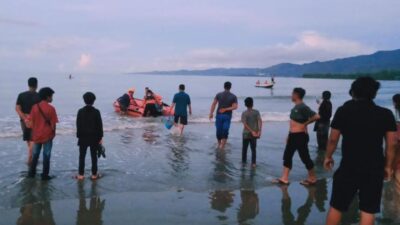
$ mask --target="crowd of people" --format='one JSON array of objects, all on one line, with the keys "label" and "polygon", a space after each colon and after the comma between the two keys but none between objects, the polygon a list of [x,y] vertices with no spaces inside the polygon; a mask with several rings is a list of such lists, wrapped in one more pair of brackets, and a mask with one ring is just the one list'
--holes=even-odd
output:
[{"label": "crowd of people", "polygon": [[[317,113],[305,104],[303,100],[307,91],[300,87],[294,88],[292,92],[292,101],[294,105],[290,113],[289,131],[283,155],[283,169],[281,177],[271,181],[282,186],[290,185],[289,176],[293,166],[293,156],[297,152],[307,171],[309,176],[300,183],[306,186],[316,185],[317,177],[314,170],[314,163],[310,157],[308,145],[309,140],[308,125],[315,123],[314,129],[317,135],[318,148],[326,151],[324,166],[327,170],[332,170],[334,165],[333,155],[342,137],[342,157],[339,166],[334,175],[330,208],[326,222],[329,225],[339,224],[343,212],[347,211],[356,194],[359,198],[359,207],[361,211],[360,224],[374,224],[375,219],[374,215],[380,211],[380,205],[384,180],[389,180],[394,176],[400,177],[400,159],[399,144],[400,136],[398,132],[400,128],[400,94],[393,95],[393,100],[395,115],[388,109],[375,105],[374,100],[380,87],[380,83],[370,77],[360,77],[353,82],[349,92],[351,99],[338,108],[331,122],[332,112],[331,93],[327,91],[322,92],[322,100]],[[20,94],[17,99],[16,110],[21,120],[21,125],[23,133],[23,140],[27,142],[29,171],[28,177],[35,177],[37,164],[40,153],[43,148],[43,171],[41,176],[42,180],[49,180],[50,160],[53,140],[56,134],[56,125],[58,121],[56,110],[51,104],[55,92],[49,87],[42,88],[37,92],[38,82],[36,78],[30,78],[28,82],[29,90]],[[85,106],[78,111],[76,125],[79,150],[79,165],[77,179],[84,180],[85,158],[88,148],[90,148],[92,167],[91,179],[95,180],[99,178],[97,163],[98,152],[101,147],[103,136],[103,125],[100,111],[93,107],[96,97],[92,92],[88,92],[83,95]],[[238,99],[231,91],[232,83],[225,82],[223,91],[216,95],[211,105],[209,117],[211,121],[215,116],[216,136],[219,150],[223,151],[228,140],[233,111],[238,110]],[[259,111],[254,108],[254,98],[248,97],[243,101],[246,108],[241,117],[243,128],[242,164],[247,164],[247,153],[249,145],[251,150],[251,167],[256,168],[256,155],[257,141],[262,135],[263,122]],[[192,114],[190,97],[185,91],[185,85],[181,84],[179,88],[179,92],[174,96],[170,111],[174,110],[174,122],[182,134],[185,126],[188,122],[188,115]],[[145,108],[143,116],[156,116],[163,104],[160,96],[146,88],[144,99]],[[133,96],[135,89],[131,89],[118,100],[122,111],[126,111],[131,104],[135,104]]]}]

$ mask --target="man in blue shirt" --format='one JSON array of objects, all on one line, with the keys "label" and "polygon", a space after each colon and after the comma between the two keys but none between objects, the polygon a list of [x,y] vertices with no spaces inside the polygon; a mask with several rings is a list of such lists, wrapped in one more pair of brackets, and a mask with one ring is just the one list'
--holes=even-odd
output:
[{"label": "man in blue shirt", "polygon": [[185,91],[185,85],[181,84],[180,86],[179,84],[179,93],[175,94],[172,105],[171,106],[171,110],[175,107],[174,121],[176,127],[179,127],[180,131],[180,135],[184,134],[183,133],[184,127],[186,124],[187,126],[188,118],[187,108],[189,108],[189,112],[190,116],[192,114],[191,101],[189,96]]}]

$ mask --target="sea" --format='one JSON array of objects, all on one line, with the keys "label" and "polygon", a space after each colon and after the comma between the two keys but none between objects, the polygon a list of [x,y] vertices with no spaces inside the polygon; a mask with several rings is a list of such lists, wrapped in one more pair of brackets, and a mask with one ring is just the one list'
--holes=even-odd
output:
[{"label": "sea", "polygon": [[[349,99],[350,80],[287,78],[276,77],[274,89],[261,89],[255,87],[257,80],[270,80],[264,77],[142,75],[123,74],[75,75],[70,80],[67,75],[37,75],[40,87],[50,87],[55,91],[53,104],[60,119],[53,145],[50,174],[56,177],[47,183],[38,179],[27,179],[26,145],[22,140],[19,119],[14,111],[18,93],[26,90],[29,75],[7,74],[0,77],[0,200],[0,225],[21,224],[84,224],[88,225],[107,224],[270,224],[323,224],[329,207],[333,172],[323,170],[322,165],[324,153],[317,150],[315,135],[310,125],[310,154],[316,164],[316,169],[319,180],[316,186],[306,188],[298,183],[308,175],[298,156],[295,156],[290,187],[272,185],[271,180],[280,175],[282,168],[282,158],[289,126],[289,113],[292,106],[291,94],[293,87],[303,87],[307,91],[305,101],[312,109],[317,110],[321,93],[326,90],[331,91],[334,110]],[[170,104],[180,84],[184,84],[192,102],[193,112],[183,136],[176,135],[176,131],[166,129],[162,118],[132,118],[114,113],[113,102],[131,87],[136,87],[135,97],[143,98],[145,86],[163,97],[165,103]],[[78,152],[75,124],[77,111],[84,106],[82,95],[88,91],[95,92],[97,99],[94,106],[102,112],[105,135],[106,158],[99,161],[99,168],[102,178],[96,181],[86,180],[79,182],[72,178],[77,174]],[[223,90],[224,81],[233,82],[232,92],[238,96],[239,108],[234,113],[227,147],[224,151],[216,150],[215,125],[208,117],[211,104],[216,94]],[[245,110],[244,101],[246,97],[254,97],[254,108],[261,112],[263,123],[263,133],[258,142],[256,170],[241,164],[242,128],[240,121],[241,113]],[[377,224],[400,224],[400,189],[396,183],[390,182],[385,184],[382,212],[377,215]],[[400,81],[383,81],[375,103],[393,110],[391,96],[400,91]],[[359,220],[356,198],[351,208],[344,216],[343,224],[356,224]],[[89,179],[90,161],[87,157],[86,174]],[[340,147],[333,157],[340,162]]]}]

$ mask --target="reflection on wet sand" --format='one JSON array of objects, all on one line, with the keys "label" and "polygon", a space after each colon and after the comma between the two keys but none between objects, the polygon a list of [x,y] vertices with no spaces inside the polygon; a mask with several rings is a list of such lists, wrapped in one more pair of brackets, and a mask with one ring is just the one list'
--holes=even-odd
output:
[{"label": "reflection on wet sand", "polygon": [[50,225],[54,225],[56,224],[54,220],[49,197],[50,193],[49,184],[46,182],[42,182],[38,183],[34,180],[26,179],[21,187],[20,193],[22,197],[21,201],[23,206],[20,209],[21,216],[18,219],[16,223],[18,225],[29,225],[33,224]]},{"label": "reflection on wet sand", "polygon": [[382,215],[385,221],[397,224],[400,224],[400,180],[395,178],[392,182],[388,183],[385,189],[384,188],[383,199],[383,208]]},{"label": "reflection on wet sand", "polygon": [[242,223],[255,218],[259,213],[259,199],[257,193],[253,190],[241,190],[241,202],[237,216],[239,224],[243,224]]},{"label": "reflection on wet sand", "polygon": [[282,223],[285,225],[300,225],[307,224],[307,219],[311,211],[313,205],[314,203],[320,212],[325,212],[324,204],[327,199],[327,180],[320,180],[315,186],[307,188],[308,192],[307,198],[304,204],[298,208],[297,212],[298,214],[296,218],[292,211],[292,203],[291,198],[289,194],[287,186],[281,186],[282,196],[282,203],[281,207],[282,213]]},{"label": "reflection on wet sand", "polygon": [[189,155],[187,151],[188,149],[185,148],[186,140],[184,137],[178,137],[172,136],[168,144],[171,151],[167,156],[168,160],[169,160],[169,164],[174,172],[175,176],[176,175],[182,176],[183,173],[189,169]]},{"label": "reflection on wet sand", "polygon": [[84,187],[84,182],[78,182],[79,204],[79,208],[77,212],[77,220],[76,224],[79,225],[101,225],[103,224],[102,217],[102,213],[105,207],[105,200],[101,200],[100,196],[97,194],[96,183],[97,182],[92,182],[89,197],[90,195],[89,207],[87,207],[87,203],[86,194]]}]

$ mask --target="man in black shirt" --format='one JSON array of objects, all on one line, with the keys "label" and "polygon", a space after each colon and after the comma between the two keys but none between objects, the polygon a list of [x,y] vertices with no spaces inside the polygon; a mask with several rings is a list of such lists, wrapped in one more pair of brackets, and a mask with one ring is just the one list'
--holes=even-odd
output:
[{"label": "man in black shirt", "polygon": [[77,128],[77,134],[79,149],[79,174],[77,177],[78,180],[84,180],[85,159],[88,147],[90,147],[91,158],[92,164],[92,174],[91,178],[94,180],[99,178],[97,166],[97,152],[102,142],[103,134],[103,125],[101,115],[99,110],[93,107],[96,98],[94,94],[90,92],[86,92],[83,96],[84,101],[86,105],[85,107],[81,108],[78,112],[76,124]]},{"label": "man in black shirt", "polygon": [[319,107],[318,115],[319,114],[320,115],[320,119],[316,121],[314,128],[314,131],[316,131],[318,145],[318,149],[321,150],[326,150],[326,149],[329,133],[330,120],[332,115],[332,104],[330,100],[331,96],[331,92],[325,90],[322,94],[322,98],[323,100]]},{"label": "man in black shirt", "polygon": [[[331,170],[334,162],[332,156],[337,146],[340,136],[343,136],[342,143],[342,159],[339,167],[334,175],[330,207],[326,223],[328,225],[335,225],[340,224],[341,220],[342,212],[347,211],[356,194],[358,194],[359,200],[359,206],[361,213],[360,220],[360,224],[374,224],[375,218],[374,214],[379,212],[384,179],[390,179],[392,175],[392,166],[396,144],[396,123],[392,112],[388,109],[377,106],[373,101],[380,86],[380,83],[369,77],[362,77],[353,82],[350,92],[353,98],[338,109],[335,115],[331,125],[332,130],[328,144],[324,165],[326,169]],[[383,153],[383,141],[385,138],[385,156]]]},{"label": "man in black shirt", "polygon": [[31,111],[33,105],[39,102],[40,100],[38,93],[36,91],[38,86],[38,82],[37,78],[32,77],[27,80],[29,81],[28,82],[29,90],[25,92],[20,93],[18,96],[16,103],[16,111],[18,115],[20,118],[21,127],[23,135],[23,140],[26,141],[28,148],[28,164],[30,164],[32,160],[32,153],[33,143],[31,139],[32,133],[32,129],[28,128],[26,122]]}]

